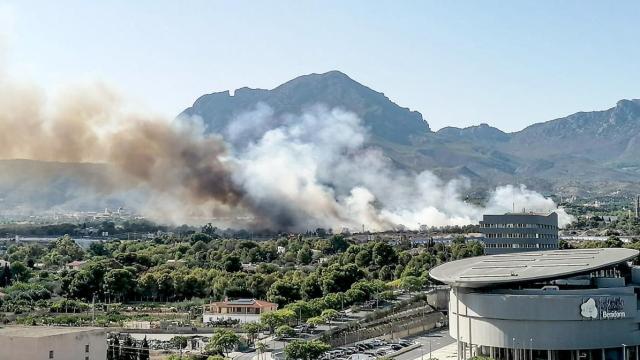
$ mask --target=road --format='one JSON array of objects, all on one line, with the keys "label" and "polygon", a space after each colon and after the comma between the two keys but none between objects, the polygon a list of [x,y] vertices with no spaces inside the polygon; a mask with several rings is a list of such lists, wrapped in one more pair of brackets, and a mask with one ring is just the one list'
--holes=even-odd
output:
[{"label": "road", "polygon": [[424,359],[429,359],[429,347],[431,341],[431,352],[439,349],[455,342],[455,339],[450,336],[449,337],[448,328],[442,329],[416,336],[409,337],[405,338],[411,340],[421,343],[421,347],[395,357],[396,360],[412,360],[420,358],[424,355]]}]

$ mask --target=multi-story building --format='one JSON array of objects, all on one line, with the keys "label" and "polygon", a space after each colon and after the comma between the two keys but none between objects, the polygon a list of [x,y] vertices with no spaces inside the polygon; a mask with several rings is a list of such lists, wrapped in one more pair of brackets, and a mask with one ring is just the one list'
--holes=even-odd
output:
[{"label": "multi-story building", "polygon": [[483,240],[485,248],[485,253],[489,255],[496,254],[529,251],[550,250],[558,248],[558,216],[554,211],[551,214],[545,215],[530,213],[510,213],[502,215],[484,215],[482,221],[480,221],[480,230],[484,237]]},{"label": "multi-story building", "polygon": [[640,253],[636,250],[621,248],[537,251],[473,257],[446,263],[432,269],[429,276],[451,286],[449,306],[449,334],[457,340],[458,359],[467,359],[481,355],[500,360],[635,360],[640,358],[640,267],[631,265]]},{"label": "multi-story building", "polygon": [[79,327],[39,327],[9,326],[0,329],[0,359],[5,360],[40,359],[58,359],[105,360],[107,355],[107,331],[103,328]]},{"label": "multi-story building", "polygon": [[231,300],[225,299],[224,301],[211,303],[203,306],[203,323],[215,322],[225,320],[237,320],[242,323],[255,322],[259,322],[261,314],[272,311],[277,310],[278,305],[277,304],[265,301],[252,299],[241,299]]}]

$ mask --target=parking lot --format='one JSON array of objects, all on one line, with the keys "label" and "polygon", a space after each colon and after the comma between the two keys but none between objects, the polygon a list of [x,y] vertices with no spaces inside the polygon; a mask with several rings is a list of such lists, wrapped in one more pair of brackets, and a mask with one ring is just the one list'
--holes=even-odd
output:
[{"label": "parking lot", "polygon": [[339,347],[326,352],[320,357],[320,360],[364,360],[390,356],[402,350],[417,345],[415,341],[403,339],[391,341],[387,341],[379,339],[369,339],[371,340],[362,341],[351,346],[345,347]]},{"label": "parking lot", "polygon": [[420,335],[407,338],[409,340],[411,340],[422,345],[421,347],[399,355],[394,358],[397,360],[402,360],[429,359],[429,351],[434,352],[455,342],[455,339],[450,336],[449,337],[448,328],[444,328]]}]

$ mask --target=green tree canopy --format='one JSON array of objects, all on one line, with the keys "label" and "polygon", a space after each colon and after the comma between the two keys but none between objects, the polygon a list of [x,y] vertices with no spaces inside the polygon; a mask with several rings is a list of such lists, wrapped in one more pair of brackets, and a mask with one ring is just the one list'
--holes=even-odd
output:
[{"label": "green tree canopy", "polygon": [[239,342],[240,341],[239,337],[236,333],[231,330],[225,329],[218,329],[213,335],[210,339],[205,349],[208,353],[221,353],[228,357],[228,355]]},{"label": "green tree canopy", "polygon": [[286,346],[284,350],[285,356],[287,360],[313,360],[317,359],[325,352],[330,349],[329,345],[323,342],[318,340],[304,341],[298,340],[294,340]]}]

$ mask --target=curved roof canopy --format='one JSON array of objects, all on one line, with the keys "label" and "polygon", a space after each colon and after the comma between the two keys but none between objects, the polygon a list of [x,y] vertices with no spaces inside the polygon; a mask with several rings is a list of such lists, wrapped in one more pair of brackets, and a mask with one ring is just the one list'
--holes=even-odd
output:
[{"label": "curved roof canopy", "polygon": [[564,277],[596,270],[627,261],[634,258],[640,253],[636,250],[623,248],[601,248],[599,249],[580,249],[525,252],[474,257],[446,263],[433,268],[430,272],[430,276],[440,281],[454,286],[476,288],[512,283]]}]

